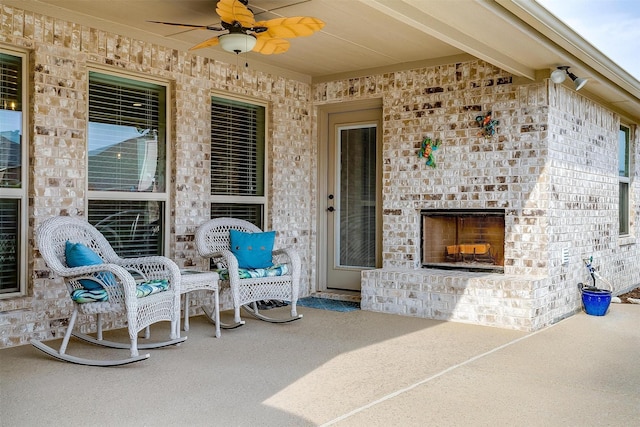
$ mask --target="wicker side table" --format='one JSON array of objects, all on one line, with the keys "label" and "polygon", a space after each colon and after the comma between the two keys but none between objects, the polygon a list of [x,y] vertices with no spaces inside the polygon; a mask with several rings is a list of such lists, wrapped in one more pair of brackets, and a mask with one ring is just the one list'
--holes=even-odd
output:
[{"label": "wicker side table", "polygon": [[214,272],[191,270],[181,270],[181,289],[180,293],[184,295],[184,314],[183,331],[189,331],[189,292],[197,290],[208,290],[213,292],[214,296],[213,322],[215,323],[215,333],[216,337],[220,337],[219,301],[219,277],[218,273]]}]

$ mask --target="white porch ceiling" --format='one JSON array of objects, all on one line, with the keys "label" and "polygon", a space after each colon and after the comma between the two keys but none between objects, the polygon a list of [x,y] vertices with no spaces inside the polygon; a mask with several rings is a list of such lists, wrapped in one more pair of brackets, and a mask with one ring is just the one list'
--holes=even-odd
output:
[{"label": "white porch ceiling", "polygon": [[[397,70],[411,65],[450,62],[451,58],[478,57],[524,78],[533,80],[544,76],[558,65],[570,65],[572,73],[591,79],[582,91],[632,119],[640,119],[640,83],[532,0],[248,0],[257,20],[294,16],[315,16],[327,24],[320,32],[307,37],[292,39],[290,51],[279,55],[245,54],[240,60],[252,67],[307,81],[320,81],[364,75],[373,72]],[[206,30],[192,30],[147,22],[153,20],[219,26],[219,18],[215,12],[216,0],[1,0],[5,4],[81,23],[115,33],[183,50],[217,34]],[[196,54],[233,63],[237,59],[217,46],[193,51]]]}]

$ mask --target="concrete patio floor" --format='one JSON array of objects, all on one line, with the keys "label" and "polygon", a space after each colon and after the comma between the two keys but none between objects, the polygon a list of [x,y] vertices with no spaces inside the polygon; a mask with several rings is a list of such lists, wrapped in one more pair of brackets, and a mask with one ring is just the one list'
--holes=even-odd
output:
[{"label": "concrete patio floor", "polygon": [[[0,350],[0,426],[293,426],[636,426],[640,417],[640,305],[612,304],[607,316],[595,317],[580,313],[543,330],[531,333],[359,311],[344,313],[300,307],[304,319],[288,324],[273,325],[248,318],[246,325],[234,330],[223,330],[221,339],[214,338],[214,327],[201,316],[192,317],[188,339],[182,346],[152,350],[149,360],[126,366],[110,368],[85,367],[56,361],[28,345]],[[104,349],[72,340],[70,347],[79,354],[126,356],[129,351]],[[153,337],[164,338],[169,326],[164,323],[153,329]],[[123,337],[123,330],[108,334]]]}]

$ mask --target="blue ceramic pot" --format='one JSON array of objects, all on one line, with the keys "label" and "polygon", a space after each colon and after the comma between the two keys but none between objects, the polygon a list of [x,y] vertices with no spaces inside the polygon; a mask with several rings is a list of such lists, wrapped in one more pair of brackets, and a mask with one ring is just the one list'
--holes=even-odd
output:
[{"label": "blue ceramic pot", "polygon": [[587,287],[580,283],[579,285],[582,296],[582,301],[584,310],[587,314],[597,316],[604,316],[608,310],[611,300],[611,291],[594,287]]}]

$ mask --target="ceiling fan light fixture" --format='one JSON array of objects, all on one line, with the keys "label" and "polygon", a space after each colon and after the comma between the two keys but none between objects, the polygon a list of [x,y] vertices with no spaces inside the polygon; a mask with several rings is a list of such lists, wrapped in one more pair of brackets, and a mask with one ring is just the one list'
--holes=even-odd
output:
[{"label": "ceiling fan light fixture", "polygon": [[[148,21],[155,23],[194,29],[202,29],[219,32],[227,32],[210,38],[189,48],[190,51],[220,45],[224,51],[238,54],[252,51],[266,55],[285,53],[289,49],[290,43],[285,39],[308,36],[324,27],[325,23],[318,18],[302,16],[292,17],[278,17],[264,21],[256,22],[254,14],[248,7],[248,0],[216,0],[216,12],[220,20],[220,25],[204,25],[159,21]],[[260,38],[260,43],[257,43],[257,38]]]},{"label": "ceiling fan light fixture", "polygon": [[218,37],[220,45],[225,51],[238,54],[250,51],[253,49],[257,42],[256,37],[250,34],[238,33],[228,33],[230,34],[225,34]]}]

